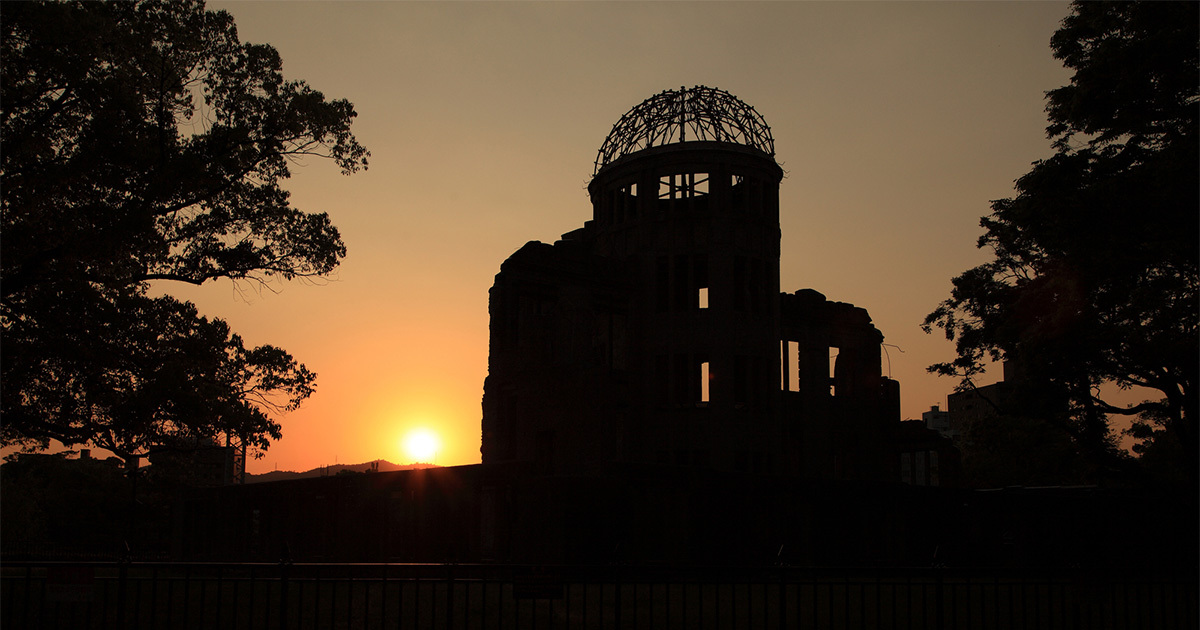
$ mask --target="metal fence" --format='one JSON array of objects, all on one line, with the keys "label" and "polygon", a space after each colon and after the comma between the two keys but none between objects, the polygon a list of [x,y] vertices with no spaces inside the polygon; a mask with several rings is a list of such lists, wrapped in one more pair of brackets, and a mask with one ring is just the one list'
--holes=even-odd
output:
[{"label": "metal fence", "polygon": [[5,562],[0,569],[0,623],[4,628],[265,629],[570,629],[705,628],[896,629],[1194,629],[1198,627],[1196,575],[1170,575],[1154,572],[1059,570],[972,571],[953,569],[842,569],[605,566],[601,567],[482,565],[100,562]]}]

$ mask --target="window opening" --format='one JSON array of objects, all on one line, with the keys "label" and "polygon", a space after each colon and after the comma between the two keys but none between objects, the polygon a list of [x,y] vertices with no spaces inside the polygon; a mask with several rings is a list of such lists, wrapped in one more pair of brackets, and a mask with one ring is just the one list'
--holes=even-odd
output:
[{"label": "window opening", "polygon": [[620,189],[617,205],[618,221],[619,222],[635,219],[637,206],[636,199],[636,182]]},{"label": "window opening", "polygon": [[658,198],[663,199],[681,199],[707,195],[709,191],[709,173],[684,173],[662,176],[659,180]]},{"label": "window opening", "polygon": [[705,361],[700,364],[700,403],[708,403],[710,400],[710,381],[711,377],[709,365],[709,362]]},{"label": "window opening", "polygon": [[796,392],[800,392],[799,363],[799,343],[795,341],[782,341],[782,348],[784,355],[782,363],[783,369],[782,376],[781,389],[785,391]]},{"label": "window opening", "polygon": [[709,289],[707,255],[699,254],[693,257],[693,265],[692,274],[693,280],[697,293],[697,298],[696,307],[702,309],[708,308],[708,287]]},{"label": "window opening", "polygon": [[729,194],[730,192],[730,200],[732,207],[735,211],[745,211],[745,181],[743,177],[739,175],[731,175]]},{"label": "window opening", "polygon": [[829,386],[829,390],[830,396],[836,396],[836,366],[837,358],[840,353],[839,347],[829,346],[829,371],[828,376],[830,385]]}]

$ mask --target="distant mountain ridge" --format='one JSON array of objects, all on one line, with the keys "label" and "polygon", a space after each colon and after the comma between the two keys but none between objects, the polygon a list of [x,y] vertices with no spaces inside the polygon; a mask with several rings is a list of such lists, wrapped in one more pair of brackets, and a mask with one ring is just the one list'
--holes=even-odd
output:
[{"label": "distant mountain ridge", "polygon": [[398,465],[381,459],[358,464],[338,464],[318,467],[304,472],[286,471],[276,471],[260,474],[246,474],[245,483],[249,484],[315,477],[332,476],[343,472],[354,473],[383,472],[431,468],[438,468],[437,464],[417,463],[406,465]]}]

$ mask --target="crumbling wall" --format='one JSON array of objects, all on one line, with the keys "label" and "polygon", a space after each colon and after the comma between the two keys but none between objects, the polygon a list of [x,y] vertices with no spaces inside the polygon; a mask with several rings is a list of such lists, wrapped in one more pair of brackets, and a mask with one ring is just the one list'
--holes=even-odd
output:
[{"label": "crumbling wall", "polygon": [[488,375],[484,389],[481,451],[483,463],[514,461],[533,462],[538,470],[549,473],[611,460],[620,448],[612,423],[629,397],[627,371],[629,347],[627,318],[629,287],[627,276],[611,261],[591,255],[576,243],[561,241],[553,246],[530,241],[504,263],[490,293],[491,334]]},{"label": "crumbling wall", "polygon": [[882,376],[881,361],[882,334],[873,326],[867,310],[845,303],[828,301],[825,296],[809,288],[780,296],[781,331],[783,418],[795,472],[808,477],[871,480],[894,479],[895,459],[888,442],[899,422],[899,388],[896,382]]}]

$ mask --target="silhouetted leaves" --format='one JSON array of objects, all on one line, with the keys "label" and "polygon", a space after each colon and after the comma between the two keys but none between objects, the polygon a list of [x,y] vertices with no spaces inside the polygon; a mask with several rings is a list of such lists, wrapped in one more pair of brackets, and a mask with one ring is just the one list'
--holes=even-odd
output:
[{"label": "silhouetted leaves", "polygon": [[[937,325],[957,344],[958,359],[931,367],[931,371],[962,376],[965,384],[980,373],[985,358],[1019,360],[1029,380],[1056,384],[1069,396],[1069,413],[1061,424],[1085,451],[1110,464],[1116,460],[1106,415],[1139,413],[1182,447],[1165,450],[1184,454],[1191,479],[1196,480],[1198,372],[1200,368],[1200,170],[1198,124],[1200,101],[1200,60],[1197,29],[1200,18],[1196,3],[1076,3],[1051,43],[1056,58],[1075,71],[1070,84],[1048,93],[1049,137],[1054,140],[1055,155],[1039,162],[1016,182],[1017,197],[994,201],[978,245],[993,249],[994,259],[955,278],[951,297],[925,319],[926,331]],[[1163,398],[1129,408],[1113,406],[1098,393],[1104,384],[1158,390]]]},{"label": "silhouetted leaves", "polygon": [[289,176],[289,161],[309,155],[331,158],[346,174],[366,167],[367,153],[350,132],[354,109],[346,100],[329,100],[302,82],[283,79],[279,54],[270,46],[240,44],[231,16],[190,2],[16,3],[4,7],[0,110],[3,235],[0,316],[3,326],[3,443],[36,445],[55,438],[67,444],[93,443],[127,457],[145,452],[175,436],[199,439],[226,432],[261,450],[280,433],[268,412],[295,408],[312,390],[314,375],[281,350],[269,346],[247,349],[222,321],[200,318],[191,304],[147,296],[148,282],[167,279],[197,284],[216,278],[257,281],[328,274],[345,254],[345,247],[327,215],[294,209],[280,183]]}]

